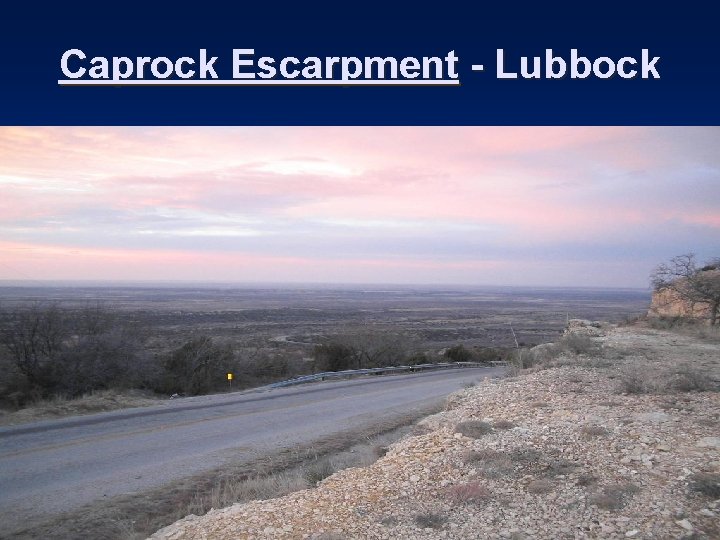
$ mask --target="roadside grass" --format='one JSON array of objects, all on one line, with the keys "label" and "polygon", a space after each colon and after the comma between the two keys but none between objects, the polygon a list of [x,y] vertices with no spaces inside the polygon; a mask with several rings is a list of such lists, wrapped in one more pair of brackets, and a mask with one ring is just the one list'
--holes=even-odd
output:
[{"label": "roadside grass", "polygon": [[213,508],[223,508],[236,503],[275,498],[300,490],[316,487],[318,483],[338,471],[353,467],[367,467],[382,457],[378,449],[387,447],[400,438],[411,433],[412,426],[405,425],[379,434],[366,436],[356,443],[334,452],[322,453],[320,448],[310,447],[298,453],[298,463],[281,470],[260,470],[252,476],[220,478],[209,492],[197,492],[184,513],[201,515]]},{"label": "roadside grass", "polygon": [[221,508],[240,502],[278,497],[300,490],[314,487],[309,480],[316,477],[318,463],[327,462],[333,473],[346,468],[368,466],[380,457],[380,449],[413,432],[417,420],[440,411],[442,406],[432,405],[402,414],[359,430],[347,430],[316,441],[309,445],[283,449],[257,459],[226,466],[143,493],[115,497],[109,500],[92,504],[42,523],[29,523],[26,529],[13,533],[9,538],[24,540],[40,538],[51,540],[65,540],[69,538],[101,538],[111,540],[137,540],[146,538],[158,530],[190,514],[202,515],[212,508]]},{"label": "roadside grass", "polygon": [[40,400],[23,409],[10,411],[6,409],[0,409],[0,426],[7,425],[14,425],[36,421],[54,419],[71,416],[84,415],[127,408],[132,408],[155,405],[167,400],[167,397],[157,395],[152,392],[139,390],[117,390],[111,389],[90,392],[78,398],[71,399],[61,396]]}]

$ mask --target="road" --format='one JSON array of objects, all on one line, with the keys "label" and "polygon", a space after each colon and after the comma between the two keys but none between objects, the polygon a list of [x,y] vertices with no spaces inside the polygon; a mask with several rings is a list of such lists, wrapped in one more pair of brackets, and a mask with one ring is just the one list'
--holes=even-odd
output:
[{"label": "road", "polygon": [[269,451],[306,444],[348,429],[362,429],[394,415],[426,407],[469,382],[502,374],[503,368],[473,368],[337,381],[252,393],[240,393],[177,399],[155,406],[0,428],[0,522],[6,534],[30,523],[44,521],[61,512],[74,510],[83,505],[118,495],[140,493],[198,473],[242,460],[246,462]]}]

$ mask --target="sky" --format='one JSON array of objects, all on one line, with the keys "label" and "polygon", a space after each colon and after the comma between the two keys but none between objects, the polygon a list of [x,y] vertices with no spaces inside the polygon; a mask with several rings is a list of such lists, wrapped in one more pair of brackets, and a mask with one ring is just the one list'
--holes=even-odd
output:
[{"label": "sky", "polygon": [[0,127],[0,280],[66,280],[444,284],[613,287],[648,287],[648,275],[657,264],[677,254],[695,252],[701,260],[720,255],[720,128],[682,127]]}]

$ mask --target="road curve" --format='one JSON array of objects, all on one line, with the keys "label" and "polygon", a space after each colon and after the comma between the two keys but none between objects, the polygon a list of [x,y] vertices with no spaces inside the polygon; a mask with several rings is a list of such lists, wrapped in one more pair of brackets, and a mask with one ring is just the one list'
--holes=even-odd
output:
[{"label": "road curve", "polygon": [[169,401],[156,406],[0,428],[0,522],[5,533],[107,497],[142,492],[226,464],[249,460],[271,450],[307,444],[347,429],[360,429],[392,416],[430,405],[469,382],[502,374],[503,368],[473,368],[328,382],[262,392],[195,397]]}]

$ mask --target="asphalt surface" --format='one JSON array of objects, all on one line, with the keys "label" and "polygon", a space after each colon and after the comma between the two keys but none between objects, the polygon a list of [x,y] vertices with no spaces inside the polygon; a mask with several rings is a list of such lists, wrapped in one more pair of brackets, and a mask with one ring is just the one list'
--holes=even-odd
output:
[{"label": "asphalt surface", "polygon": [[238,462],[250,462],[270,451],[306,444],[348,429],[361,429],[397,415],[429,406],[467,383],[502,373],[503,368],[470,368],[406,375],[398,375],[329,382],[260,392],[226,394],[169,400],[162,405],[0,428],[0,523],[5,534],[31,523],[51,518],[57,513],[74,510],[83,505],[118,495],[139,493],[208,470]]}]

